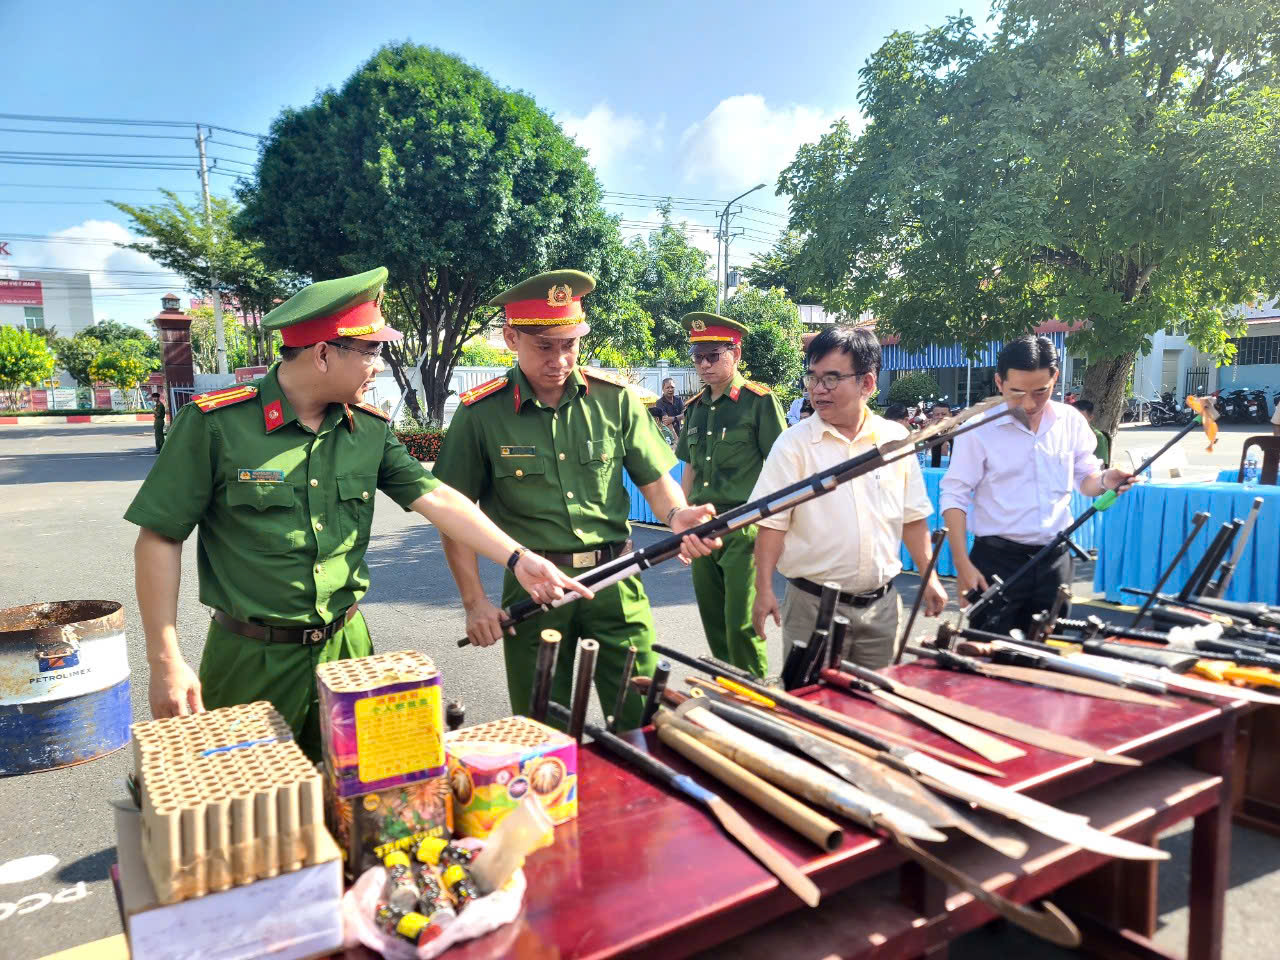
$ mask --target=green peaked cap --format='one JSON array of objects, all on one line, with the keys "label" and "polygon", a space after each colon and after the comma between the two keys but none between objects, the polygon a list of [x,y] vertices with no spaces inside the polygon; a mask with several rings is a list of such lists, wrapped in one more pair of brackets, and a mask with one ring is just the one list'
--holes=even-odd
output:
[{"label": "green peaked cap", "polygon": [[262,320],[261,325],[265,330],[281,330],[306,321],[336,314],[362,303],[377,300],[389,274],[385,267],[378,267],[356,275],[317,282],[308,286],[268,313]]},{"label": "green peaked cap", "polygon": [[555,270],[539,274],[514,285],[491,299],[488,306],[504,306],[522,301],[541,300],[546,302],[551,291],[558,287],[568,287],[570,296],[575,299],[591,292],[596,284],[595,278],[584,272],[575,270]]},{"label": "green peaked cap", "polygon": [[700,335],[709,341],[717,338],[708,334],[709,329],[717,327],[733,331],[740,335],[744,335],[749,330],[744,324],[721,315],[708,312],[698,311],[685,314],[681,320],[681,325],[690,336],[691,342],[698,342]]}]

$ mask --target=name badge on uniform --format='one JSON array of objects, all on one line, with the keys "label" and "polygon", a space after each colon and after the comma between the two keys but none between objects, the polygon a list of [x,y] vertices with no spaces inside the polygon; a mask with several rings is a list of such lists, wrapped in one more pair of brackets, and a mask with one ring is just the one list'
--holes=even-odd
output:
[{"label": "name badge on uniform", "polygon": [[504,445],[500,447],[500,455],[505,458],[508,457],[532,457],[536,456],[536,446],[531,445],[525,446]]},{"label": "name badge on uniform", "polygon": [[284,471],[280,470],[273,470],[240,468],[237,472],[238,482],[273,483],[281,483],[285,482]]}]

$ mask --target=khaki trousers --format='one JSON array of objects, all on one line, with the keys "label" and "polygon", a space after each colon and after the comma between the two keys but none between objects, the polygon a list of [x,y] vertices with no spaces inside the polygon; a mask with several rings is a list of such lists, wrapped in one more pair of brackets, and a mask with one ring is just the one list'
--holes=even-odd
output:
[{"label": "khaki trousers", "polygon": [[[889,665],[896,651],[898,628],[902,607],[898,592],[891,586],[884,596],[865,607],[854,607],[843,603],[837,604],[836,613],[849,618],[850,626],[846,636],[845,658],[865,668],[877,670]],[[784,654],[784,663],[795,643],[808,643],[817,619],[820,598],[788,584],[781,606]]]}]

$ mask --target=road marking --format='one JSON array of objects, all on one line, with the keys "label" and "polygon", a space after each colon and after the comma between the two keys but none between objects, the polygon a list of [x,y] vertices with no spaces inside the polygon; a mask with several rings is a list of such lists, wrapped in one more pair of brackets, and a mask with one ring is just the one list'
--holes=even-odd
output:
[{"label": "road marking", "polygon": [[15,460],[26,461],[36,459],[41,460],[62,462],[70,460],[137,457],[156,456],[155,451],[145,451],[140,453],[102,454],[78,455],[50,454],[14,455],[0,456],[0,460]]},{"label": "road marking", "polygon": [[21,883],[43,875],[53,868],[59,863],[59,859],[51,855],[33,855],[8,861],[0,865],[0,884],[8,884]]}]

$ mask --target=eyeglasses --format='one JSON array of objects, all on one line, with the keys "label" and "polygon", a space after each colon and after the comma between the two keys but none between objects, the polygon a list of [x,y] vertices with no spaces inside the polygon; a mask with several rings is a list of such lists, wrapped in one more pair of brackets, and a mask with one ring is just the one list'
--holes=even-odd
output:
[{"label": "eyeglasses", "polygon": [[846,374],[827,373],[822,375],[807,372],[801,377],[805,387],[809,389],[816,385],[821,385],[824,390],[829,391],[835,390],[843,380],[861,377],[864,373],[857,372]]},{"label": "eyeglasses", "polygon": [[702,364],[715,365],[727,351],[721,350],[690,352],[690,356],[692,363],[696,366]]},{"label": "eyeglasses", "polygon": [[356,354],[360,356],[369,362],[378,360],[382,357],[383,351],[383,343],[377,343],[372,351],[368,351],[353,347],[341,342],[335,341],[324,341],[324,342],[341,350]]}]

